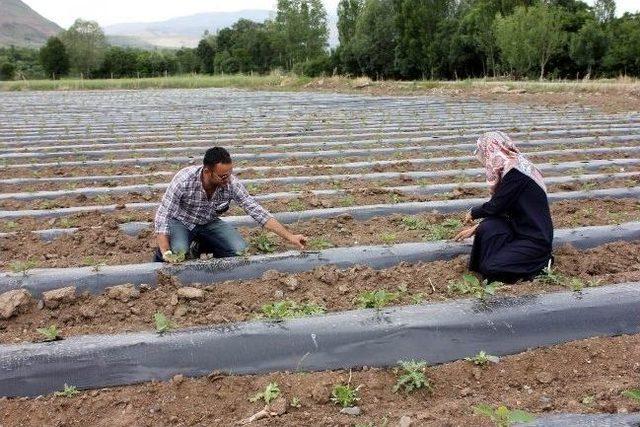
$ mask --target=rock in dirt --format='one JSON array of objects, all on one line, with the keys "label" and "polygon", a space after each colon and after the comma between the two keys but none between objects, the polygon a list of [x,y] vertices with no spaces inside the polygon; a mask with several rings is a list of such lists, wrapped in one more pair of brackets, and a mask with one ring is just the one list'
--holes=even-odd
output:
[{"label": "rock in dirt", "polygon": [[328,267],[319,267],[315,269],[313,273],[315,278],[328,285],[333,285],[339,280],[339,276],[337,272],[334,268]]},{"label": "rock in dirt", "polygon": [[69,286],[71,287],[66,287],[49,291],[43,293],[43,297],[44,305],[48,308],[56,308],[62,303],[68,303],[73,302],[76,298],[76,286]]},{"label": "rock in dirt", "polygon": [[174,316],[177,317],[182,317],[186,315],[188,311],[188,307],[184,305],[178,305],[174,311]]},{"label": "rock in dirt", "polygon": [[29,292],[24,289],[16,289],[18,290],[13,290],[0,294],[0,319],[7,319],[18,313],[23,308],[29,304],[31,300],[31,296]]},{"label": "rock in dirt", "polygon": [[274,297],[276,300],[280,300],[284,298],[284,292],[281,290],[276,290],[274,293]]},{"label": "rock in dirt", "polygon": [[123,302],[128,302],[132,299],[137,299],[140,293],[133,284],[125,284],[123,285],[119,285],[107,288],[106,293],[109,298]]},{"label": "rock in dirt", "polygon": [[172,383],[175,385],[180,385],[184,380],[184,375],[180,374],[176,374],[172,379]]},{"label": "rock in dirt", "polygon": [[408,416],[402,416],[400,419],[398,426],[399,427],[410,427],[412,423],[412,421],[410,417]]},{"label": "rock in dirt", "polygon": [[287,276],[283,281],[283,282],[287,287],[289,290],[293,291],[297,289],[299,285],[298,281],[295,277],[291,276]]},{"label": "rock in dirt", "polygon": [[315,383],[312,389],[311,396],[313,401],[318,404],[328,404],[329,400],[330,391],[326,385],[319,383]]},{"label": "rock in dirt", "polygon": [[263,273],[262,278],[263,280],[268,281],[278,281],[281,277],[281,273],[276,270],[267,270],[267,271]]},{"label": "rock in dirt", "polygon": [[355,407],[347,407],[340,410],[340,413],[349,415],[353,416],[357,416],[361,415],[362,411],[361,410],[358,406],[353,406]]},{"label": "rock in dirt", "polygon": [[203,300],[205,295],[204,294],[204,290],[198,288],[192,287],[184,287],[179,289],[178,289],[177,293],[178,297],[188,300]]},{"label": "rock in dirt", "polygon": [[536,378],[539,382],[543,384],[547,384],[553,381],[554,378],[552,374],[547,372],[541,372],[537,374],[536,373]]},{"label": "rock in dirt", "polygon": [[88,319],[95,318],[97,315],[96,310],[92,307],[86,306],[82,306],[79,311],[81,316]]}]

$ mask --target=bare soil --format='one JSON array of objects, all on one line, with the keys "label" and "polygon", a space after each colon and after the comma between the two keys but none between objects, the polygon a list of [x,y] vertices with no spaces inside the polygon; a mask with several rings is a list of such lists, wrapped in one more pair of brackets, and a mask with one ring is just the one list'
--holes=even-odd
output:
[{"label": "bare soil", "polygon": [[[149,262],[155,245],[153,233],[149,230],[136,237],[128,236],[118,230],[118,223],[133,210],[115,214],[82,214],[75,225],[82,226],[75,234],[62,236],[50,242],[44,242],[31,233],[25,232],[6,238],[0,238],[0,267],[7,270],[13,262],[31,260],[39,267],[64,267],[102,263],[111,265]],[[314,219],[289,225],[290,229],[308,236],[311,240],[310,249],[326,246],[348,246],[372,244],[383,244],[430,240],[435,237],[430,229],[410,230],[402,221],[404,216],[398,215],[372,218],[364,221],[356,221],[348,215],[326,219]],[[633,199],[598,199],[590,200],[560,201],[551,205],[552,217],[557,228],[612,224],[640,220],[640,201]],[[429,226],[441,224],[449,219],[462,218],[462,213],[445,215],[437,213],[426,213],[414,216]],[[239,231],[250,244],[262,231],[258,228],[243,227]],[[290,249],[278,237],[271,236],[276,252]],[[154,212],[145,212],[146,216],[137,215],[136,220],[153,220]],[[446,229],[446,234],[438,238],[451,238],[456,227]],[[251,252],[256,253],[258,249],[251,243]],[[51,222],[51,226],[55,226],[58,219]]]},{"label": "bare soil", "polygon": [[[400,294],[394,305],[415,303],[415,297],[422,301],[443,301],[454,298],[469,297],[449,292],[447,287],[450,282],[459,280],[466,271],[467,257],[462,256],[450,261],[440,261],[410,265],[405,263],[380,271],[364,266],[357,266],[343,271],[331,266],[323,266],[308,272],[289,274],[271,271],[256,280],[230,281],[212,285],[195,284],[206,291],[202,301],[179,299],[176,292],[180,284],[174,278],[165,278],[162,285],[155,288],[143,287],[139,296],[125,301],[111,298],[106,294],[96,296],[85,293],[71,303],[66,303],[56,308],[39,308],[34,300],[27,310],[8,320],[0,321],[0,342],[37,341],[41,338],[35,329],[56,324],[64,336],[81,334],[108,333],[153,329],[153,314],[160,311],[170,316],[180,328],[191,326],[235,322],[253,319],[260,314],[262,305],[285,298],[301,302],[312,302],[322,305],[329,311],[342,311],[356,308],[355,299],[364,292],[383,289]],[[503,287],[497,293],[511,296],[567,290],[570,278],[579,278],[585,286],[640,281],[640,242],[617,242],[582,252],[568,246],[555,250],[556,263],[555,272],[568,277],[563,285],[554,285],[537,280]]]},{"label": "bare soil", "polygon": [[[399,160],[424,157],[424,152],[417,150],[413,152],[399,152],[390,157],[388,153],[362,157],[346,157],[334,158],[294,159],[247,163],[245,166],[301,165],[306,167],[266,171],[253,171],[249,169],[235,174],[242,178],[257,178],[298,175],[316,175],[346,173],[353,173],[354,168],[327,167],[326,165],[339,163],[384,160]],[[187,166],[201,163],[195,159],[191,162],[160,162],[149,164],[123,164],[117,165],[115,161],[113,165],[46,166],[38,167],[37,172],[32,168],[6,169],[2,172],[15,178],[22,177],[43,177],[89,175],[139,174],[160,171],[176,171]],[[396,171],[398,166],[413,168],[403,170],[429,170],[447,168],[477,167],[477,160],[471,161],[455,161],[440,165],[410,164],[384,165],[384,171]],[[560,162],[583,160],[592,160],[594,155],[567,151],[553,155],[538,155],[534,152],[530,153],[529,157],[540,163],[553,160]],[[638,153],[615,152],[597,155],[597,159],[630,158],[634,157]],[[442,157],[438,154],[430,157]],[[242,161],[237,164],[242,165]],[[368,169],[372,167],[361,168]]]},{"label": "bare soil", "polygon": [[[398,377],[392,369],[365,368],[351,372],[333,371],[310,373],[275,373],[264,375],[227,376],[214,372],[207,377],[195,379],[177,376],[167,381],[89,391],[72,398],[49,396],[32,399],[0,399],[0,415],[5,426],[95,426],[99,427],[220,425],[231,426],[264,408],[259,402],[253,403],[248,400],[272,382],[278,383],[283,399],[290,403],[296,396],[300,401],[300,409],[287,405],[285,413],[249,424],[253,426],[311,426],[397,425],[403,416],[409,417],[414,426],[487,426],[492,424],[487,418],[474,414],[473,407],[480,404],[502,405],[540,415],[556,412],[575,413],[610,413],[639,411],[640,404],[621,395],[626,390],[637,388],[640,362],[640,335],[625,336],[585,339],[504,357],[496,364],[478,367],[469,362],[460,361],[427,368],[426,375],[433,385],[432,393],[421,390],[409,394],[392,392]],[[357,417],[339,413],[340,408],[329,400],[333,386],[347,383],[350,377],[352,387],[362,386],[359,392],[361,415]]]},{"label": "bare soil", "polygon": [[[254,194],[270,192],[291,191],[301,191],[319,189],[331,189],[340,188],[344,189],[401,185],[425,185],[442,183],[480,181],[484,180],[484,174],[480,173],[476,177],[468,176],[432,178],[414,179],[408,176],[396,179],[372,181],[355,179],[317,182],[306,184],[280,184],[276,183],[260,184],[250,184],[249,189]],[[121,179],[108,179],[85,182],[66,183],[62,182],[48,181],[44,177],[39,183],[23,184],[0,184],[0,192],[5,193],[72,189],[83,187],[113,187],[129,185],[145,185],[159,183],[168,183],[172,176],[141,177]],[[597,170],[588,173],[608,173],[640,171],[640,165],[623,167],[617,167],[605,166]],[[583,169],[577,168],[575,170],[562,172],[548,171],[544,173],[545,177],[564,175],[576,175],[586,173]],[[371,168],[379,169],[384,172],[384,168]]]},{"label": "bare soil", "polygon": [[[482,197],[488,194],[485,189],[471,189],[457,188],[450,192],[422,196],[407,194],[374,186],[368,181],[356,186],[352,183],[346,183],[347,188],[347,194],[331,196],[316,196],[309,192],[295,198],[280,199],[261,203],[268,209],[273,212],[322,208],[345,206],[352,204],[359,205],[382,203],[395,203],[413,201],[422,201],[452,199],[471,197]],[[116,194],[105,194],[89,197],[84,195],[59,197],[51,199],[32,200],[28,201],[9,199],[0,201],[0,208],[10,210],[48,209],[82,206],[97,206],[113,204],[122,205],[129,203],[138,203],[161,202],[164,191],[145,191]],[[636,177],[606,181],[597,179],[577,183],[555,184],[548,186],[549,192],[572,191],[612,188],[631,187],[640,184],[640,175]],[[386,185],[412,185],[406,183],[398,184],[397,181]],[[310,184],[304,187],[312,187]]]}]

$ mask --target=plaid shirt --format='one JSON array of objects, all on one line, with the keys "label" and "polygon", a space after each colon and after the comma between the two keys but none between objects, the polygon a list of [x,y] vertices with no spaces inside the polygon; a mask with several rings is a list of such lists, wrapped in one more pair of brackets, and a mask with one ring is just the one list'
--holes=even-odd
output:
[{"label": "plaid shirt", "polygon": [[245,211],[249,215],[262,226],[273,216],[257,203],[253,197],[249,194],[243,184],[231,174],[228,184],[217,188],[209,200],[201,182],[202,166],[190,166],[179,171],[172,180],[163,197],[155,217],[155,233],[169,234],[169,222],[171,218],[178,220],[191,230],[197,225],[207,224],[217,218],[229,208],[231,200],[235,200]]}]

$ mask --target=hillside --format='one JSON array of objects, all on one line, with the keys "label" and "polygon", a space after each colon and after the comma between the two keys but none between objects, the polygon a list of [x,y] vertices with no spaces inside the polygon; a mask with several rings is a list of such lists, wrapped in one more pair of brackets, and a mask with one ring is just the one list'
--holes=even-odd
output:
[{"label": "hillside", "polygon": [[213,33],[222,28],[230,26],[241,18],[248,19],[258,22],[262,22],[270,16],[271,10],[244,10],[233,12],[224,12],[204,13],[174,18],[164,21],[157,22],[116,24],[104,27],[107,36],[127,36],[134,37],[152,45],[167,47],[195,47],[206,30]]},{"label": "hillside", "polygon": [[47,38],[63,30],[58,25],[44,18],[20,0],[0,0],[0,46],[8,46],[12,45],[21,46],[38,46],[43,45]]}]

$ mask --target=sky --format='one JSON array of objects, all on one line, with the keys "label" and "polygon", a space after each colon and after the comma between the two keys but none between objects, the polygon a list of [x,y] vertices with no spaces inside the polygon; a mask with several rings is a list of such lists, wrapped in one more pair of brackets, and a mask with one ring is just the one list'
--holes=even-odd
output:
[{"label": "sky", "polygon": [[[276,0],[132,0],[110,0],[106,1],[90,0],[23,0],[33,9],[48,19],[54,21],[63,28],[67,28],[79,17],[88,20],[96,20],[101,26],[129,22],[150,22],[164,20],[171,18],[207,12],[236,11],[246,9],[275,9]],[[635,12],[640,11],[640,0],[617,0],[618,16],[626,11]],[[338,0],[323,0],[327,8],[336,11]]]}]

